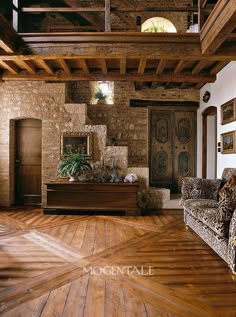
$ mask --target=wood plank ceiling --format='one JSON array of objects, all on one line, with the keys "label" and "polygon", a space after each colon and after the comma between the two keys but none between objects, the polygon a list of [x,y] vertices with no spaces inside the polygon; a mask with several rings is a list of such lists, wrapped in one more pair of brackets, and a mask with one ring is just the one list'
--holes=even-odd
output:
[{"label": "wood plank ceiling", "polygon": [[[40,6],[34,7],[30,5],[12,9],[25,14],[35,15],[47,12],[53,12],[57,14],[77,14],[89,25],[87,31],[96,31],[92,32],[68,32],[36,33],[16,32],[1,14],[0,19],[0,46],[0,79],[4,81],[11,80],[37,80],[50,81],[93,80],[134,81],[136,90],[146,87],[153,88],[162,87],[167,89],[177,87],[181,89],[192,88],[198,89],[206,83],[216,81],[216,74],[229,62],[236,59],[236,0],[218,0],[202,28],[200,33],[149,33],[131,32],[133,27],[132,23],[128,23],[129,32],[111,32],[111,14],[117,14],[123,21],[128,20],[132,21],[131,16],[157,10],[177,12],[181,11],[192,12],[197,10],[195,6],[190,7],[162,8],[135,7],[133,1],[122,2],[122,7],[114,7],[110,1],[106,0],[105,5],[89,8],[76,6],[77,1],[65,0],[67,7],[44,7]],[[200,14],[207,6],[207,1],[201,1],[199,8]],[[13,26],[17,26],[19,15],[12,14]],[[105,24],[101,25],[101,13],[105,18]],[[76,27],[87,27],[81,25]]]}]

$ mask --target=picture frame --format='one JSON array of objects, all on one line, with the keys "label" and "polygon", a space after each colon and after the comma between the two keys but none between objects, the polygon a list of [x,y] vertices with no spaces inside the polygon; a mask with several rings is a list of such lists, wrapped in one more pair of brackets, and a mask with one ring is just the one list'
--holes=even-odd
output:
[{"label": "picture frame", "polygon": [[93,133],[91,132],[65,132],[61,134],[61,157],[69,151],[73,153],[77,153],[82,154],[88,157],[92,158],[93,152]]},{"label": "picture frame", "polygon": [[223,125],[236,120],[236,98],[234,98],[227,102],[222,105],[221,106],[221,124]]},{"label": "picture frame", "polygon": [[236,153],[236,130],[232,131],[231,131],[221,134],[221,153],[224,154],[229,154]]}]

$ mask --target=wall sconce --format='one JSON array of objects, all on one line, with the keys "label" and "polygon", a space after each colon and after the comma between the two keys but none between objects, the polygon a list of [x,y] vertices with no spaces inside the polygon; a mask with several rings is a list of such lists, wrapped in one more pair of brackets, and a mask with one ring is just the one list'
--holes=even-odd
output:
[{"label": "wall sconce", "polygon": [[209,91],[205,91],[204,95],[203,96],[203,102],[207,103],[210,99],[211,95]]}]

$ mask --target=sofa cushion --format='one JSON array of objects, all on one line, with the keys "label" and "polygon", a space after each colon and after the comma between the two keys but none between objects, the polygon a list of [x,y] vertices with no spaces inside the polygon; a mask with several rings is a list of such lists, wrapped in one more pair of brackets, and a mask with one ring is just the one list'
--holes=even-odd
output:
[{"label": "sofa cushion", "polygon": [[204,179],[193,177],[186,177],[183,179],[182,190],[182,200],[193,199],[201,198],[202,199],[210,199],[217,200],[218,191],[220,184],[221,180],[219,179],[214,180],[212,179]]},{"label": "sofa cushion", "polygon": [[185,210],[195,218],[199,220],[206,225],[211,229],[217,234],[223,237],[228,237],[229,226],[230,224],[230,220],[222,220],[218,208],[218,203],[214,201],[208,200],[198,200],[190,199],[192,200],[187,200],[184,206]]},{"label": "sofa cushion", "polygon": [[219,202],[215,201],[217,200],[207,199],[189,199],[185,201],[184,202],[184,207],[188,208],[187,209],[191,208],[191,209],[196,207],[201,208],[208,208],[206,207],[214,208],[218,208]]},{"label": "sofa cushion", "polygon": [[227,182],[227,179],[223,178],[222,177],[218,191],[217,197],[217,201],[221,200],[220,199],[220,197],[219,193],[224,186]]},{"label": "sofa cushion", "polygon": [[223,220],[230,220],[234,211],[236,208],[236,186],[232,186],[228,187],[224,186],[226,187],[222,188],[220,193],[221,197],[220,201],[219,202],[219,211],[220,219]]}]

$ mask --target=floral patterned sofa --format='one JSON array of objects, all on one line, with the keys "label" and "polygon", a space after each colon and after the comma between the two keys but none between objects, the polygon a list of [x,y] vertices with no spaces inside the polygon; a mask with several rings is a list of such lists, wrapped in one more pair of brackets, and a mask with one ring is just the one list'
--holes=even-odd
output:
[{"label": "floral patterned sofa", "polygon": [[[193,229],[208,245],[226,261],[234,274],[236,274],[236,186],[221,189],[222,197],[219,202],[217,201],[218,193],[221,183],[221,179],[213,180],[190,177],[184,177],[182,185],[182,194],[181,203],[184,209],[184,218],[185,224]],[[236,174],[236,168],[225,168],[223,172],[222,179],[228,179],[232,174]]]}]

